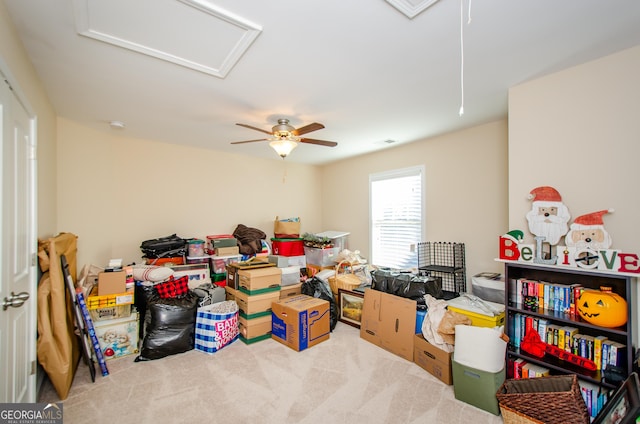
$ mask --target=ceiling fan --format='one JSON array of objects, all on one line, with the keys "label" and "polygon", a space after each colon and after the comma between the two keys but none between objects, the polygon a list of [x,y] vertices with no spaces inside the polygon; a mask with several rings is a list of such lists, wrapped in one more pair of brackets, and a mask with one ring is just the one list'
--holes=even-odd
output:
[{"label": "ceiling fan", "polygon": [[309,138],[299,137],[302,135],[318,130],[323,129],[324,125],[317,123],[312,123],[304,126],[297,129],[289,124],[289,119],[278,119],[278,124],[272,127],[271,131],[266,130],[246,124],[238,123],[236,125],[262,132],[271,136],[266,138],[234,142],[230,144],[240,144],[261,141],[270,141],[270,145],[283,159],[296,147],[298,142],[318,145],[330,147],[334,147],[338,144],[335,142]]}]

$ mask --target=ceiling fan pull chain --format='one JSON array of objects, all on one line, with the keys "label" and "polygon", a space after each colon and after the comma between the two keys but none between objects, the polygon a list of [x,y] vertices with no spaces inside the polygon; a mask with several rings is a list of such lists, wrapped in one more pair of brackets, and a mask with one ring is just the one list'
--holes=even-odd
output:
[{"label": "ceiling fan pull chain", "polygon": [[[464,36],[463,38],[464,32],[463,30],[464,26],[464,0],[461,0],[460,17],[460,52],[461,56],[460,69],[461,98],[461,105],[459,110],[459,114],[461,117],[464,113]],[[467,24],[471,24],[471,0],[469,0],[468,9],[468,19]]]}]

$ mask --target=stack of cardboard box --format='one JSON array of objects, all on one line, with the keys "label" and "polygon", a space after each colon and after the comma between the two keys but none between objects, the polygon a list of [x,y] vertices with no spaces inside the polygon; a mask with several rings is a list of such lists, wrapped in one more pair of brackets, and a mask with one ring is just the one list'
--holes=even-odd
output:
[{"label": "stack of cardboard box", "polygon": [[122,269],[117,269],[99,273],[97,281],[86,300],[87,306],[103,356],[107,360],[133,354],[138,352],[139,333],[138,328],[138,313],[132,306],[134,299],[133,274],[131,267],[126,267]]},{"label": "stack of cardboard box", "polygon": [[272,303],[279,300],[281,285],[281,270],[271,264],[266,264],[256,268],[243,269],[241,263],[232,263],[227,266],[228,276],[226,290],[228,300],[235,300],[239,308],[239,318],[238,322],[241,340],[248,344],[263,340],[271,337],[271,317]]}]

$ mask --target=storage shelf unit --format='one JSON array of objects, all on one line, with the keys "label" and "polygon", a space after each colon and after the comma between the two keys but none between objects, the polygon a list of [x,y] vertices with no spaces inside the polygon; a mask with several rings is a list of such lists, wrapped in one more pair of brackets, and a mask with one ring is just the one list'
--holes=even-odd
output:
[{"label": "storage shelf unit", "polygon": [[456,295],[462,292],[466,292],[466,277],[465,254],[465,247],[464,243],[445,242],[423,242],[418,244],[418,267],[420,274],[429,276],[442,278],[442,290]]},{"label": "storage shelf unit", "polygon": [[[616,341],[625,345],[626,349],[624,362],[621,366],[627,376],[632,372],[634,348],[632,344],[631,285],[631,277],[612,273],[605,273],[561,266],[538,265],[529,263],[504,261],[506,286],[505,295],[505,308],[506,312],[505,333],[510,336],[510,340],[507,351],[507,364],[518,358],[550,369],[553,374],[576,373],[579,378],[611,389],[617,387],[615,382],[605,380],[601,371],[589,371],[548,354],[541,358],[533,356],[517,348],[513,337],[515,324],[514,317],[519,314],[535,318],[548,320],[550,324],[575,327],[580,334],[595,336],[605,336],[610,340]],[[613,291],[627,300],[627,313],[629,318],[624,326],[616,328],[607,328],[591,324],[583,320],[577,313],[573,314],[541,308],[530,308],[516,301],[516,281],[521,278],[565,285],[578,284],[585,288],[592,289],[598,289],[602,286],[611,286]],[[509,368],[508,378],[513,378],[513,370]]]}]

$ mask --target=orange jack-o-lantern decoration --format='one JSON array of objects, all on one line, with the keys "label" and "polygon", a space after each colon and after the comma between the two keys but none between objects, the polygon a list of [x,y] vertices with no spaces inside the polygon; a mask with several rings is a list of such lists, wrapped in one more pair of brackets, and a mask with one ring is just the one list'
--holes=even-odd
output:
[{"label": "orange jack-o-lantern decoration", "polygon": [[585,289],[579,297],[577,303],[577,308],[580,316],[589,323],[603,327],[612,328],[621,326],[626,324],[628,318],[627,311],[627,303],[624,298],[611,291],[611,287],[603,287],[598,290]]}]

